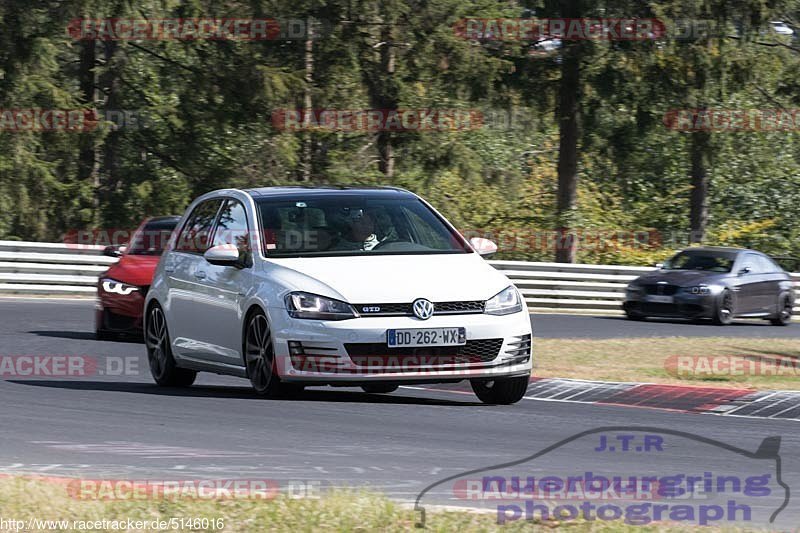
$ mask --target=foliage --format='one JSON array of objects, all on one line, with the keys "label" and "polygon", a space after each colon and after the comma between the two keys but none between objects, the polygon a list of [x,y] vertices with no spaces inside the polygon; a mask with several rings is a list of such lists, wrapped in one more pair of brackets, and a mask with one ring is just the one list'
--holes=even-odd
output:
[{"label": "foliage", "polygon": [[[40,109],[130,110],[143,119],[138,128],[103,122],[90,132],[0,132],[0,239],[57,240],[70,229],[134,227],[145,216],[180,213],[193,197],[216,188],[311,183],[361,183],[403,186],[424,196],[463,230],[488,234],[501,241],[502,259],[552,260],[557,187],[558,129],[555,119],[561,48],[546,53],[523,41],[470,41],[459,36],[453,26],[464,17],[558,16],[561,4],[549,1],[443,0],[370,2],[365,0],[221,0],[121,2],[117,0],[9,0],[0,5],[0,109]],[[788,109],[800,99],[800,54],[793,41],[780,41],[764,30],[766,20],[797,20],[800,4],[792,2],[670,0],[666,2],[607,1],[581,4],[587,16],[658,17],[669,23],[682,19],[712,19],[728,30],[721,38],[675,39],[672,35],[645,41],[593,41],[585,46],[581,69],[581,122],[577,232],[660,235],[644,243],[616,237],[578,249],[579,261],[648,264],[689,242],[690,148],[693,134],[665,128],[664,117],[669,110],[705,106],[724,109]],[[800,143],[795,132],[720,132],[711,134],[708,149],[710,186],[708,243],[756,247],[777,255],[800,255]],[[79,17],[194,18],[211,17],[317,19],[325,30],[313,40],[311,72],[304,39],[253,41],[205,40],[79,41],[65,33],[68,22]],[[283,131],[272,124],[273,111],[303,108],[306,96],[316,109],[368,109],[383,101],[404,109],[463,109],[483,114],[485,125],[465,131],[394,132],[381,138],[392,145],[395,168],[390,176],[381,171],[379,140],[373,132]],[[94,82],[89,99],[81,87],[87,76]],[[391,73],[384,64],[389,50],[395,66]],[[87,51],[94,51],[88,67],[81,62]]]}]

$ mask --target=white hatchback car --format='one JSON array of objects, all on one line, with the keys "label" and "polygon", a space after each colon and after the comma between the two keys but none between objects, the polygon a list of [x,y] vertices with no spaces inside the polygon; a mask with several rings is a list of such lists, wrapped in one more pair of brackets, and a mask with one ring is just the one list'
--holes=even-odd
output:
[{"label": "white hatchback car", "polygon": [[532,329],[524,300],[509,280],[480,257],[497,249],[486,239],[465,240],[440,214],[416,195],[398,188],[324,188],[282,187],[210,192],[194,201],[184,215],[160,261],[145,303],[145,337],[151,373],[160,386],[191,386],[198,371],[247,377],[260,395],[276,395],[311,385],[358,386],[371,393],[389,393],[402,384],[459,382],[468,378],[476,395],[486,403],[508,404],[520,401],[527,389],[532,367]]}]

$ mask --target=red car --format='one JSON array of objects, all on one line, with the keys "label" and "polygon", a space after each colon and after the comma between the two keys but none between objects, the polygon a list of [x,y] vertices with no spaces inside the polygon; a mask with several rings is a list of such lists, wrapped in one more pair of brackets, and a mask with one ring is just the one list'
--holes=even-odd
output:
[{"label": "red car", "polygon": [[126,247],[109,246],[105,249],[104,254],[121,259],[101,275],[98,284],[98,299],[96,311],[96,339],[104,340],[124,334],[142,336],[142,321],[144,301],[163,250],[181,217],[175,216],[148,218],[135,231]]}]

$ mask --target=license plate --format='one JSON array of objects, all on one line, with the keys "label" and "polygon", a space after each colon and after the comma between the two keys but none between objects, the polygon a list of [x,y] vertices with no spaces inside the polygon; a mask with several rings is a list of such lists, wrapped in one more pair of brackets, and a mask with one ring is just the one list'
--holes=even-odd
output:
[{"label": "license plate", "polygon": [[445,346],[462,345],[466,344],[466,329],[462,327],[451,327],[449,328],[407,329],[393,329],[387,330],[387,343],[388,347],[412,347],[435,346]]},{"label": "license plate", "polygon": [[646,302],[659,303],[664,303],[669,304],[674,303],[674,296],[654,295],[650,295],[646,297]]}]

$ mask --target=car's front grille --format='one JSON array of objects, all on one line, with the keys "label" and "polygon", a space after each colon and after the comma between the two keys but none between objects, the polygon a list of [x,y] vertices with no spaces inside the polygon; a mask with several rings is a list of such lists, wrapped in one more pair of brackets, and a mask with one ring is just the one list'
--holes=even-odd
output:
[{"label": "car's front grille", "polygon": [[450,302],[434,303],[434,314],[451,314],[474,313],[483,313],[485,304],[484,301],[458,301],[454,302]]},{"label": "car's front grille", "polygon": [[644,289],[646,294],[651,295],[675,295],[681,287],[675,285],[661,284],[654,284],[652,285],[644,285]]},{"label": "car's front grille", "polygon": [[679,317],[695,317],[704,314],[704,309],[702,305],[692,304],[675,304],[644,302],[632,302],[627,305],[632,310],[646,316]]},{"label": "car's front grille", "polygon": [[407,303],[386,303],[382,304],[355,304],[354,306],[359,314],[363,316],[396,316],[411,315],[411,304]]},{"label": "car's front grille", "polygon": [[[413,316],[412,303],[374,303],[370,304],[354,304],[355,308],[360,315],[365,317],[372,316]],[[483,313],[485,304],[485,301],[454,301],[450,302],[434,302],[434,315]]]},{"label": "car's front grille", "polygon": [[354,364],[361,367],[382,366],[431,366],[470,363],[484,363],[493,361],[498,355],[504,339],[490,339],[468,340],[465,345],[455,346],[422,347],[410,348],[390,348],[384,343],[345,343],[345,348]]},{"label": "car's front grille", "polygon": [[663,316],[679,316],[682,314],[679,306],[674,304],[658,303],[652,303],[648,302],[641,305],[641,310],[643,314],[647,314]]}]

